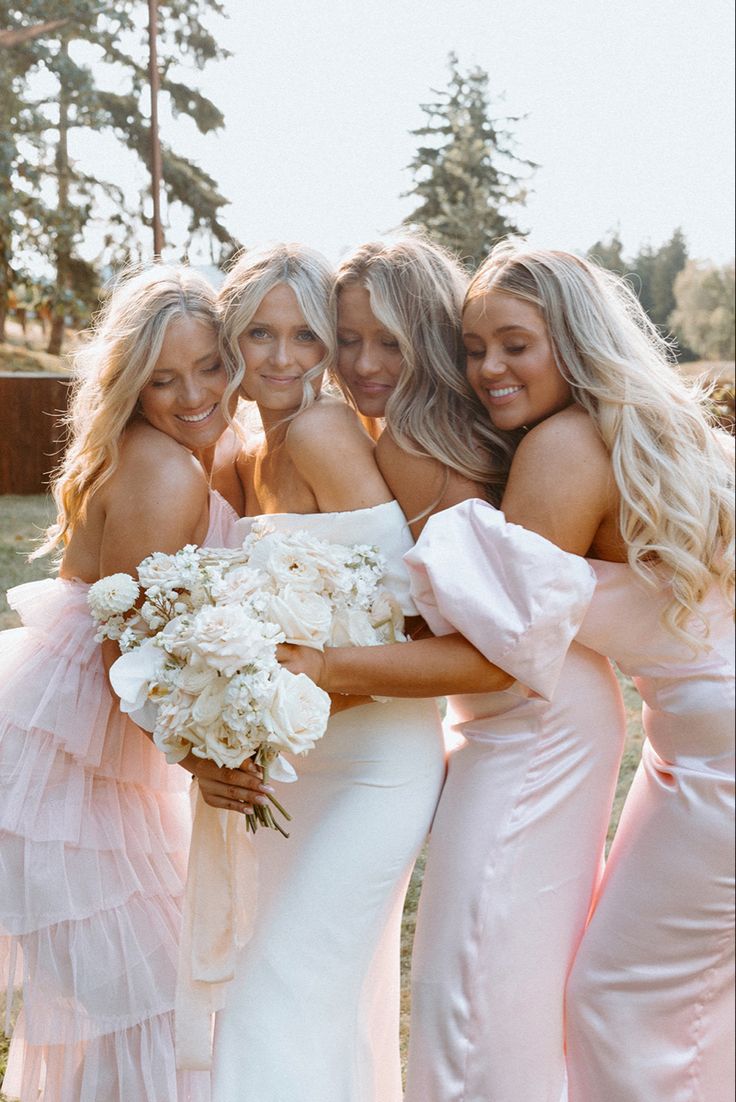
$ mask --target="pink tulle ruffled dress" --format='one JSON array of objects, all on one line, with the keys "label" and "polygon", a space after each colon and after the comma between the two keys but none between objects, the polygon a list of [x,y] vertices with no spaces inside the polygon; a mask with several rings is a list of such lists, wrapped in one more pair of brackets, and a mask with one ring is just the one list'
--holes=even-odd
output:
[{"label": "pink tulle ruffled dress", "polygon": [[[172,1018],[181,908],[190,831],[189,774],[170,764],[135,725],[118,711],[108,684],[87,603],[87,583],[57,578],[20,585],[8,593],[9,603],[21,616],[23,627],[0,634],[0,978],[11,992],[14,982],[22,987],[22,1009],[13,1033],[3,1092],[27,1102],[193,1102],[207,1102],[210,1094],[209,1073],[175,1071]],[[223,500],[212,493],[207,545],[224,546],[234,515]]]}]

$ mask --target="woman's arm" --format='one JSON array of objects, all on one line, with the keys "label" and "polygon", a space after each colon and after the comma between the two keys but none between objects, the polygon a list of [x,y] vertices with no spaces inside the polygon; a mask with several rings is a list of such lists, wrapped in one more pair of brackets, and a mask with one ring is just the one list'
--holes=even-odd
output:
[{"label": "woman's arm", "polygon": [[378,646],[328,648],[321,652],[311,648],[284,644],[278,648],[279,662],[294,673],[305,673],[321,687],[331,693],[348,693],[362,696],[381,695],[415,698],[460,694],[493,692],[507,689],[514,681],[513,677],[488,661],[475,647],[458,633],[440,637]]},{"label": "woman's arm", "polygon": [[[100,553],[100,577],[121,571],[135,575],[138,564],[154,551],[173,553],[188,544],[203,539],[207,524],[208,487],[203,472],[191,455],[170,439],[138,434],[135,449],[126,449],[119,467],[104,494],[105,518]],[[265,804],[272,789],[262,784],[260,771],[249,762],[236,769],[225,769],[190,753],[179,764],[197,778],[205,802],[215,807],[243,812],[249,811],[253,802]],[[108,671],[120,652],[114,641],[106,640],[102,645],[103,662]]]}]

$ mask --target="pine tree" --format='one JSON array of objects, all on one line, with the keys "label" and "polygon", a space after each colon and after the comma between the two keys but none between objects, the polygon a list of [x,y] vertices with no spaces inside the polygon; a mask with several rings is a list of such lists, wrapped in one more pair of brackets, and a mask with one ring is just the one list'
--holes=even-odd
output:
[{"label": "pine tree", "polygon": [[608,238],[597,241],[588,251],[587,256],[607,269],[621,275],[625,274],[627,270],[627,263],[623,257],[623,244],[617,231],[610,231]]},{"label": "pine tree", "polygon": [[685,266],[688,259],[687,244],[682,230],[677,227],[670,240],[657,249],[647,245],[643,247],[633,261],[633,270],[639,278],[640,284],[639,296],[642,304],[656,325],[664,332],[668,330],[670,317],[675,308],[674,284],[679,273]]},{"label": "pine tree", "polygon": [[433,90],[440,99],[420,106],[428,121],[412,133],[423,141],[410,165],[415,183],[407,194],[417,198],[419,205],[404,221],[406,225],[424,228],[434,239],[454,252],[471,268],[477,267],[497,240],[504,236],[523,232],[509,214],[509,208],[525,203],[526,191],[518,169],[534,170],[537,166],[533,162],[517,157],[513,150],[514,140],[506,125],[520,121],[515,117],[498,120],[492,118],[487,73],[476,66],[465,74],[459,70],[457,55],[450,53],[449,62],[450,77],[446,91]]},{"label": "pine tree", "polygon": [[[30,45],[33,55],[24,75],[22,97],[28,111],[34,112],[36,129],[25,134],[26,149],[35,148],[35,159],[11,170],[11,183],[18,185],[19,202],[38,202],[50,180],[55,186],[57,204],[53,212],[44,212],[45,251],[56,270],[53,327],[48,351],[59,353],[65,314],[78,305],[72,277],[79,268],[77,249],[84,229],[102,202],[110,209],[108,243],[124,250],[147,222],[142,200],[125,196],[117,184],[102,173],[85,174],[78,168],[73,155],[74,132],[79,128],[110,132],[146,164],[150,153],[150,124],[139,106],[148,84],[147,3],[143,0],[119,0],[113,5],[96,0],[74,0],[74,4],[27,0],[23,4],[5,5],[10,19],[5,25],[20,28],[61,16],[68,16],[63,25]],[[159,0],[159,63],[161,96],[169,100],[173,114],[188,115],[203,134],[223,126],[223,116],[216,106],[198,91],[175,79],[173,65],[189,62],[201,69],[207,61],[227,55],[201,22],[208,11],[223,12],[219,0]],[[169,204],[180,204],[189,211],[187,248],[196,236],[206,235],[224,249],[232,249],[233,241],[219,214],[226,201],[212,178],[189,159],[162,142],[163,186]],[[33,76],[42,67],[56,79],[56,95],[33,101]],[[79,42],[95,46],[98,61],[94,71],[82,58],[90,54],[76,49]],[[115,74],[114,91],[109,90],[113,81],[96,81],[100,61]]]},{"label": "pine tree", "polygon": [[[670,239],[657,249],[648,244],[641,247],[636,256],[628,260],[623,255],[623,246],[617,231],[611,232],[607,239],[596,242],[588,251],[587,255],[609,270],[627,277],[649,317],[665,336],[671,335],[672,324],[671,319],[676,306],[675,287],[677,278],[688,262],[687,244],[683,231],[677,227]],[[680,329],[677,355],[680,360],[693,359],[693,353],[683,339],[684,330]]]}]

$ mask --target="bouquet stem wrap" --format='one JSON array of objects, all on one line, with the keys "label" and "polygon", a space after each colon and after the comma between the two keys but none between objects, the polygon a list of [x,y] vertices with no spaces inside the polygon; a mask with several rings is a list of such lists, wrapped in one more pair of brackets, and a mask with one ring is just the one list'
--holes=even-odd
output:
[{"label": "bouquet stem wrap", "polygon": [[238,952],[247,942],[252,933],[257,900],[257,857],[252,836],[246,832],[242,816],[206,805],[195,781],[192,786],[193,826],[184,904],[175,1005],[175,1039],[177,1068],[189,1070],[207,1070],[211,1066],[213,1013],[223,1006],[227,985],[234,975]]}]

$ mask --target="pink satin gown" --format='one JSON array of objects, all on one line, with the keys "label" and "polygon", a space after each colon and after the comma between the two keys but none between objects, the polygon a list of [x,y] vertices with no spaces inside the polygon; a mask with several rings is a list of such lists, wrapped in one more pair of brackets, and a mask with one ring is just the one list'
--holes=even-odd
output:
[{"label": "pink satin gown", "polygon": [[662,625],[660,615],[668,596],[667,587],[649,588],[625,564],[591,561],[598,583],[577,640],[615,659],[622,670],[633,677],[644,701],[643,718],[648,740],[616,834],[594,913],[575,963],[567,993],[570,1102],[730,1102],[734,1097],[733,937],[734,923],[734,750],[734,637],[732,609],[715,588],[700,609],[709,629],[705,648],[696,654]]},{"label": "pink satin gown", "polygon": [[[9,592],[9,601],[22,617],[24,627],[0,634],[0,982],[22,984],[23,1008],[13,1033],[3,1093],[24,1102],[209,1102],[210,1073],[176,1071],[174,1058],[173,1011],[182,899],[190,834],[189,775],[180,767],[167,765],[164,757],[128,718],[121,715],[110,692],[86,599],[88,584],[57,578],[20,585]],[[207,545],[222,546],[235,516],[222,499],[211,494]]]},{"label": "pink satin gown", "polygon": [[415,601],[436,634],[458,630],[494,662],[518,679],[518,684],[504,693],[453,698],[449,701],[451,721],[466,741],[450,758],[448,776],[433,827],[417,925],[412,976],[412,1019],[406,1102],[560,1102],[565,1087],[564,988],[601,875],[605,841],[625,733],[625,714],[618,684],[608,659],[573,641],[596,584],[588,562],[565,554],[547,541],[505,521],[502,514],[482,501],[468,501],[431,518],[414,550],[407,555]]}]

